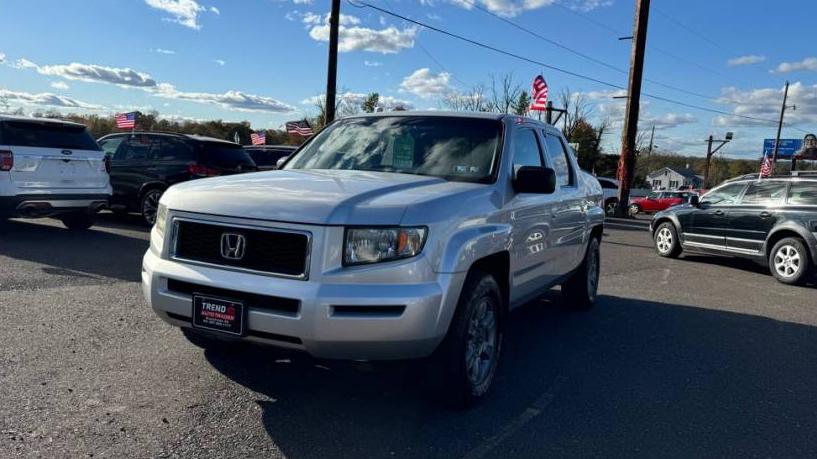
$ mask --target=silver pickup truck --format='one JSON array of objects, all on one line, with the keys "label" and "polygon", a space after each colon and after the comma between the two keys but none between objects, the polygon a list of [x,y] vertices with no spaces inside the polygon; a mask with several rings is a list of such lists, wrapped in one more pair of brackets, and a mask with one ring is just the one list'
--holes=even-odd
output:
[{"label": "silver pickup truck", "polygon": [[294,153],[279,170],[188,182],[171,187],[163,196],[142,269],[143,293],[159,317],[180,328],[194,344],[217,349],[245,340],[305,351],[317,358],[367,360],[428,358],[429,378],[438,382],[443,401],[465,407],[481,399],[490,387],[498,365],[507,313],[559,284],[568,306],[587,309],[594,301],[597,291],[604,212],[600,182],[580,169],[558,129],[531,119],[511,115],[428,112],[402,112],[349,117],[331,124]]}]

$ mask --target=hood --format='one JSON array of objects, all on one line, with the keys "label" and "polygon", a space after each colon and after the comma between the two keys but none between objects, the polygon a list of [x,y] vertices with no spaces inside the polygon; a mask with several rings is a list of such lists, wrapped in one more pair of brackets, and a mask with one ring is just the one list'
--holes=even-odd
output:
[{"label": "hood", "polygon": [[447,181],[443,179],[425,176],[391,173],[342,170],[280,170],[195,180],[173,186],[163,196],[162,203],[172,210],[264,220],[325,225],[395,225],[400,223],[406,210],[410,205],[424,202],[437,196],[445,196],[483,185]]}]

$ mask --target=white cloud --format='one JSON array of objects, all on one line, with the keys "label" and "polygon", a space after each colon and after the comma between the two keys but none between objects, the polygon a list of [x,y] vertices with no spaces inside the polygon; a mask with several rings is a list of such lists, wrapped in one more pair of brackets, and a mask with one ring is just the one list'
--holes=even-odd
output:
[{"label": "white cloud", "polygon": [[6,55],[4,53],[0,52],[0,64],[3,64],[5,61]]},{"label": "white cloud", "polygon": [[208,104],[214,104],[230,110],[260,112],[285,113],[293,111],[295,108],[281,101],[268,97],[249,94],[240,91],[232,90],[226,92],[222,94],[201,92],[186,92],[178,91],[174,86],[164,83],[159,85],[158,90],[154,92],[155,95],[166,98]]},{"label": "white cloud", "polygon": [[65,90],[69,89],[69,84],[68,86],[65,82],[59,81],[54,81],[56,82],[51,82],[50,85],[52,88],[61,90]]},{"label": "white cloud", "polygon": [[[447,0],[448,2],[468,10],[472,9],[475,3],[491,11],[505,17],[511,17],[516,16],[528,10],[534,10],[550,6],[558,2],[556,0]],[[570,9],[587,12],[603,7],[609,6],[613,4],[613,0],[564,0],[562,3]],[[430,5],[435,2],[431,0],[421,0],[421,4]]]},{"label": "white cloud", "polygon": [[173,55],[177,53],[176,52],[172,50],[160,48],[156,48],[152,50],[157,53],[169,55]]},{"label": "white cloud", "polygon": [[364,62],[364,66],[371,67],[379,67],[383,65],[382,63],[377,61],[373,61],[365,60]]},{"label": "white cloud", "polygon": [[18,59],[13,63],[9,65],[12,67],[18,69],[36,69],[37,65],[27,59],[21,58],[22,59]]},{"label": "white cloud", "polygon": [[443,96],[451,92],[451,88],[449,82],[452,74],[445,72],[435,74],[428,68],[421,68],[404,78],[400,85],[400,92],[408,92],[424,99]]},{"label": "white cloud", "polygon": [[745,55],[730,59],[726,62],[730,67],[751,65],[760,63],[766,60],[766,56],[752,55]]},{"label": "white cloud", "polygon": [[165,12],[171,16],[162,19],[164,20],[174,22],[189,28],[196,30],[201,29],[201,24],[198,22],[199,14],[209,11],[217,15],[221,13],[216,7],[204,7],[194,0],[145,0],[146,4],[151,7]]},{"label": "white cloud", "polygon": [[16,102],[24,105],[56,107],[92,110],[98,110],[104,108],[101,106],[87,103],[74,99],[49,93],[40,93],[36,94],[24,92],[18,92],[2,89],[0,89],[0,97],[10,102]]},{"label": "white cloud", "polygon": [[639,124],[644,127],[651,126],[655,126],[656,129],[668,129],[687,124],[697,123],[699,120],[689,113],[674,113],[670,112],[656,117],[652,117],[648,116],[643,118],[639,121]]},{"label": "white cloud", "polygon": [[[386,110],[391,110],[397,107],[402,107],[409,110],[413,109],[415,107],[410,102],[389,96],[380,95],[378,105]],[[336,96],[339,103],[359,106],[368,99],[368,94],[363,93],[345,92]],[[316,105],[320,103],[325,99],[325,95],[314,96],[303,100],[301,103],[305,105]]]},{"label": "white cloud", "polygon": [[[382,29],[375,29],[359,26],[361,20],[354,16],[340,15],[339,38],[338,48],[340,52],[347,52],[360,50],[387,54],[396,53],[405,48],[410,48],[414,46],[414,39],[417,32],[416,28],[399,29],[393,26]],[[305,13],[301,19],[309,28],[309,36],[316,41],[328,42],[329,36],[328,16],[323,16],[312,13]]]},{"label": "white cloud", "polygon": [[[730,87],[722,89],[722,95],[717,101],[724,104],[734,105],[732,111],[735,115],[749,116],[755,118],[760,118],[768,121],[761,121],[731,116],[719,116],[714,121],[717,126],[776,126],[783,97],[783,88],[761,88],[745,90]],[[796,110],[787,110],[785,120],[789,124],[817,123],[817,84],[809,86],[799,81],[790,85],[787,103],[789,105],[796,105]]]},{"label": "white cloud", "polygon": [[215,59],[213,62],[220,66],[224,66],[226,63],[227,62],[221,59]]},{"label": "white cloud", "polygon": [[791,72],[808,70],[809,71],[817,71],[817,57],[807,57],[800,61],[796,62],[786,62],[780,63],[773,73],[787,73]]},{"label": "white cloud", "polygon": [[90,82],[100,82],[119,85],[120,86],[146,88],[155,87],[157,84],[155,80],[145,73],[138,72],[129,68],[116,68],[90,64],[73,63],[65,65],[53,65],[39,66],[26,60],[26,65],[19,68],[32,68],[36,69],[38,73],[51,76],[57,76],[71,80],[76,80]]},{"label": "white cloud", "polygon": [[296,4],[304,4],[309,5],[313,4],[313,1],[315,0],[293,0],[293,3]]}]

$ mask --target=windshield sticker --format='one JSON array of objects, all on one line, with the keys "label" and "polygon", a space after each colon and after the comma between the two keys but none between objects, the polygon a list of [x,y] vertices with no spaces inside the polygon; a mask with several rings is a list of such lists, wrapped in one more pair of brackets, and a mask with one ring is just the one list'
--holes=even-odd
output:
[{"label": "windshield sticker", "polygon": [[392,159],[393,167],[398,168],[410,168],[414,167],[414,139],[409,135],[401,135],[394,139],[392,150]]}]

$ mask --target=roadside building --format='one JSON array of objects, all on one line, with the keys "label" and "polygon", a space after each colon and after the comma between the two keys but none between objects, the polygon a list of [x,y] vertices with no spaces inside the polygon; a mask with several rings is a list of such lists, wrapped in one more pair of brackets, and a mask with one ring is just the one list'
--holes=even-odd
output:
[{"label": "roadside building", "polygon": [[688,167],[682,168],[665,167],[647,175],[647,181],[651,186],[653,190],[677,190],[683,188],[690,188],[697,189],[702,187],[703,183],[703,177]]}]

